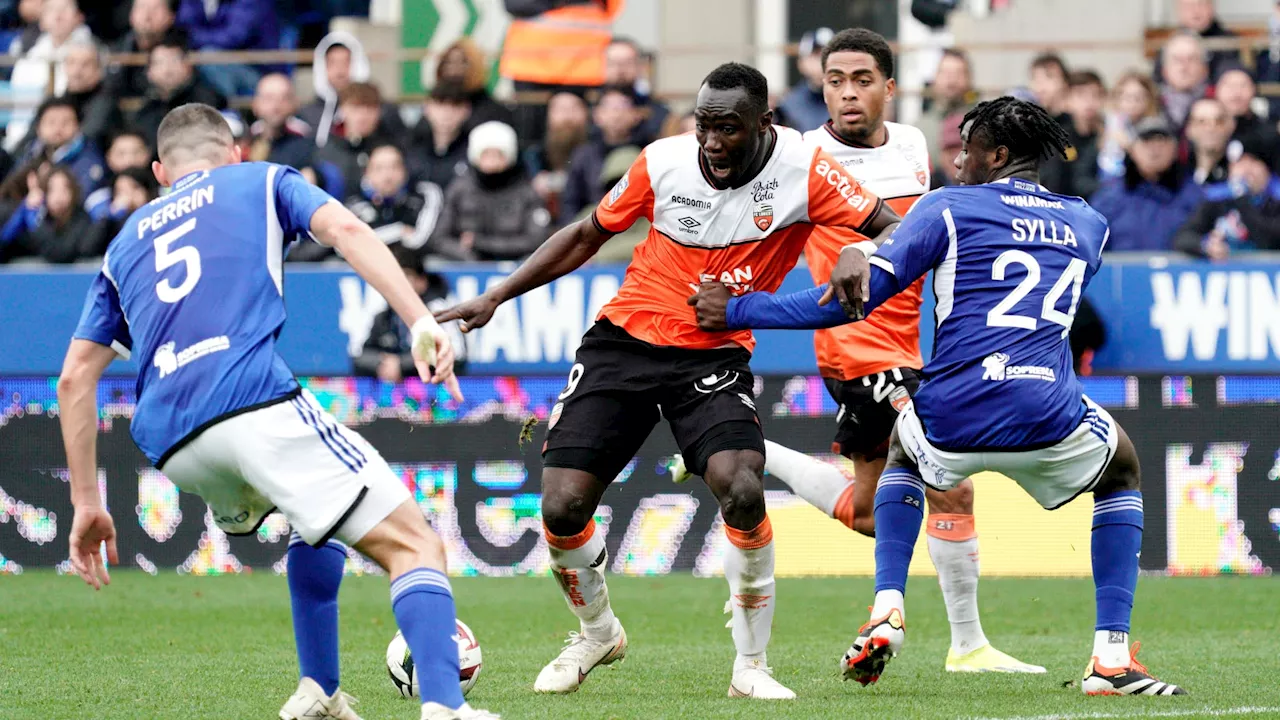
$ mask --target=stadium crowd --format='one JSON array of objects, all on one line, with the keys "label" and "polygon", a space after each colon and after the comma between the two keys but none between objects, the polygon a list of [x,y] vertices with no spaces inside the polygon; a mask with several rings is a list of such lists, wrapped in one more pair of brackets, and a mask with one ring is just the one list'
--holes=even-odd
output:
[{"label": "stadium crowd", "polygon": [[[416,270],[429,260],[517,260],[530,254],[556,228],[588,213],[651,139],[692,130],[692,116],[674,112],[652,94],[652,57],[631,40],[616,36],[602,49],[603,84],[584,92],[580,85],[538,85],[550,97],[544,105],[511,107],[490,95],[490,61],[472,41],[460,38],[441,53],[430,91],[419,107],[401,107],[370,81],[370,60],[356,36],[332,31],[314,44],[313,100],[301,105],[290,67],[192,64],[190,51],[271,49],[298,45],[297,17],[283,15],[272,0],[144,0],[112,5],[60,0],[0,0],[0,18],[14,63],[4,70],[6,129],[0,152],[0,262],[70,262],[100,256],[128,214],[161,192],[149,170],[157,127],[168,109],[197,100],[223,109],[248,159],[286,163],[345,202]],[[1056,116],[1074,143],[1069,160],[1050,162],[1043,181],[1051,190],[1086,197],[1111,221],[1110,251],[1178,251],[1217,260],[1256,250],[1280,250],[1280,107],[1257,95],[1257,81],[1280,81],[1280,15],[1272,23],[1272,46],[1247,67],[1238,51],[1205,49],[1202,38],[1227,36],[1209,0],[1179,0],[1178,26],[1150,68],[1130,70],[1108,87],[1099,73],[1046,52],[1030,63],[1027,85],[1010,92],[1036,102]],[[959,50],[944,51],[918,123],[933,148],[934,184],[954,183],[953,159],[960,145],[959,120],[978,98],[969,59]],[[833,31],[822,27],[803,36],[798,49],[799,85],[777,92],[777,121],[805,132],[826,122],[820,54]],[[648,228],[640,227],[611,239],[598,260],[625,262]],[[332,249],[305,243],[291,252],[290,261],[320,261],[332,256]],[[114,64],[112,52],[145,54],[146,65]],[[229,98],[252,97],[245,111],[229,109]]]}]

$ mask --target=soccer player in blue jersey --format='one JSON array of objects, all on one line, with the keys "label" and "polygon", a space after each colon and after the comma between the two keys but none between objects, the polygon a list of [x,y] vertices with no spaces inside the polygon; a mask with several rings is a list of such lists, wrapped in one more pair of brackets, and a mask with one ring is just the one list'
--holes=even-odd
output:
[{"label": "soccer player in blue jersey", "polygon": [[1138,457],[1131,441],[1105,410],[1089,400],[1073,372],[1068,335],[1082,292],[1099,267],[1109,231],[1105,220],[1080,198],[1053,194],[1038,184],[1038,162],[1051,155],[1063,156],[1069,141],[1057,123],[1036,105],[1006,97],[979,104],[963,118],[961,150],[955,161],[962,186],[945,188],[922,197],[887,241],[872,254],[869,241],[845,249],[832,274],[832,285],[786,296],[756,293],[730,299],[724,289],[705,285],[694,298],[702,329],[831,327],[861,317],[932,270],[936,332],[935,347],[917,394],[898,420],[875,498],[876,544],[876,596],[870,619],[840,663],[844,676],[864,684],[874,683],[905,642],[904,595],[909,565],[920,528],[926,486],[945,491],[976,472],[997,471],[1012,478],[1046,509],[1059,508],[1085,492],[1093,491],[1092,563],[1096,589],[1096,622],[1093,652],[1081,686],[1087,694],[1176,695],[1184,690],[1154,678],[1127,647],[1142,537],[1143,514]]},{"label": "soccer player in blue jersey", "polygon": [[170,193],[135,211],[109,246],[101,272],[92,284],[57,386],[74,510],[69,556],[77,573],[95,589],[110,581],[99,546],[110,563],[118,562],[113,521],[100,498],[96,480],[96,384],[116,355],[138,359],[137,406],[130,428],[138,447],[177,487],[204,497],[218,526],[230,534],[251,534],[269,513],[279,509],[293,524],[287,566],[302,681],[278,714],[281,719],[360,720],[338,687],[337,594],[346,556],[345,540],[389,572],[393,610],[416,663],[424,720],[464,720],[498,717],[466,706],[460,691],[454,603],[445,569],[445,549],[404,486],[373,447],[341,425],[300,387],[274,347],[285,318],[282,279],[283,259],[293,238],[305,234],[338,250],[358,273],[379,291],[412,330],[414,356],[423,379],[442,383],[460,400],[449,340],[407,281],[388,249],[365,223],[290,168],[268,163],[243,163],[224,117],[208,105],[188,104],[169,112],[160,126],[153,172]]}]

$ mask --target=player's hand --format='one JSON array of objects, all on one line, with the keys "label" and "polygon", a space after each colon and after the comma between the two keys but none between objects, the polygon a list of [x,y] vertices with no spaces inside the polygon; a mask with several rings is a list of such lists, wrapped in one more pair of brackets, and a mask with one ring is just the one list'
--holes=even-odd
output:
[{"label": "player's hand", "polygon": [[455,320],[461,320],[460,328],[463,333],[480,328],[489,322],[501,302],[489,293],[485,293],[477,297],[438,313],[434,316],[437,323],[443,323]]},{"label": "player's hand", "polygon": [[727,305],[731,295],[728,289],[722,282],[705,282],[700,285],[698,292],[687,299],[687,305],[695,307],[697,320],[700,329],[706,331],[727,331]]},{"label": "player's hand", "polygon": [[838,299],[846,315],[852,320],[860,320],[864,317],[863,304],[870,300],[870,264],[867,255],[858,247],[847,247],[842,250],[836,263],[832,270],[828,289],[819,302],[824,305],[830,302],[833,298]]},{"label": "player's hand", "polygon": [[100,547],[105,542],[108,563],[112,565],[119,564],[116,540],[116,532],[112,518],[105,508],[99,505],[92,507],[76,507],[70,535],[70,559],[73,569],[85,582],[96,590],[110,583],[108,568],[103,563]]},{"label": "player's hand", "polygon": [[454,372],[454,351],[447,333],[436,323],[429,322],[427,317],[417,322],[411,330],[412,338],[412,353],[419,375],[425,382],[443,384],[450,395],[458,402],[462,402],[464,398]]}]

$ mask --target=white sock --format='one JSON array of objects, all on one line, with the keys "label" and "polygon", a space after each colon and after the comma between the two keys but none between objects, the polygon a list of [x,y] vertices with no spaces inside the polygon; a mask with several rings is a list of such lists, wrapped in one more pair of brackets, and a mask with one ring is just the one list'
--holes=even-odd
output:
[{"label": "white sock", "polygon": [[571,611],[579,618],[583,635],[593,639],[605,640],[611,637],[616,619],[610,606],[604,572],[607,560],[604,538],[597,532],[593,520],[583,532],[571,538],[560,538],[547,533],[552,569]]},{"label": "white sock", "polygon": [[1130,664],[1128,633],[1119,631],[1100,630],[1095,632],[1093,650],[1092,655],[1096,657],[1099,664],[1108,668],[1128,668]]},{"label": "white sock", "polygon": [[788,485],[793,492],[828,515],[834,517],[837,500],[852,480],[837,467],[766,439],[766,471]]},{"label": "white sock", "polygon": [[897,590],[881,590],[876,593],[871,615],[872,619],[878,619],[883,617],[889,613],[892,609],[898,609],[905,619],[905,609],[903,593]]},{"label": "white sock", "polygon": [[770,639],[776,600],[774,545],[771,540],[762,546],[746,550],[733,544],[728,545],[724,560],[724,572],[730,588],[732,616],[732,635],[738,655],[734,669],[757,660],[763,665],[766,659],[765,653]]},{"label": "white sock", "polygon": [[958,541],[944,539],[929,535],[927,541],[931,558],[938,573],[938,577],[951,627],[951,650],[957,654],[963,655],[988,644],[980,622],[977,600],[977,591],[979,575],[978,541],[976,537]]}]

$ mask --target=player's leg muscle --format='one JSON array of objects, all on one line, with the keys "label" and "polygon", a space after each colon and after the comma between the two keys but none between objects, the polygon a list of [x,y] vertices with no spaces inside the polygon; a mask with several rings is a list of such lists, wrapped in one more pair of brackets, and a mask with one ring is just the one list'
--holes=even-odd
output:
[{"label": "player's leg muscle", "polygon": [[446,553],[439,537],[427,523],[419,506],[411,499],[405,501],[383,520],[354,544],[358,550],[381,565],[393,578],[414,568],[424,567],[443,572],[446,566]]},{"label": "player's leg muscle", "polygon": [[1096,495],[1105,495],[1116,492],[1140,490],[1140,467],[1136,449],[1125,431],[1117,424],[1116,429],[1118,440],[1115,453],[1093,490]]},{"label": "player's leg muscle", "polygon": [[949,514],[972,515],[974,506],[974,491],[971,479],[965,479],[955,487],[944,492],[932,489],[926,490],[926,497],[930,514]]},{"label": "player's leg muscle", "polygon": [[857,453],[850,453],[850,458],[854,464],[855,483],[852,492],[852,520],[851,529],[867,537],[875,538],[875,523],[873,514],[876,485],[887,463],[884,457],[873,458]]}]

